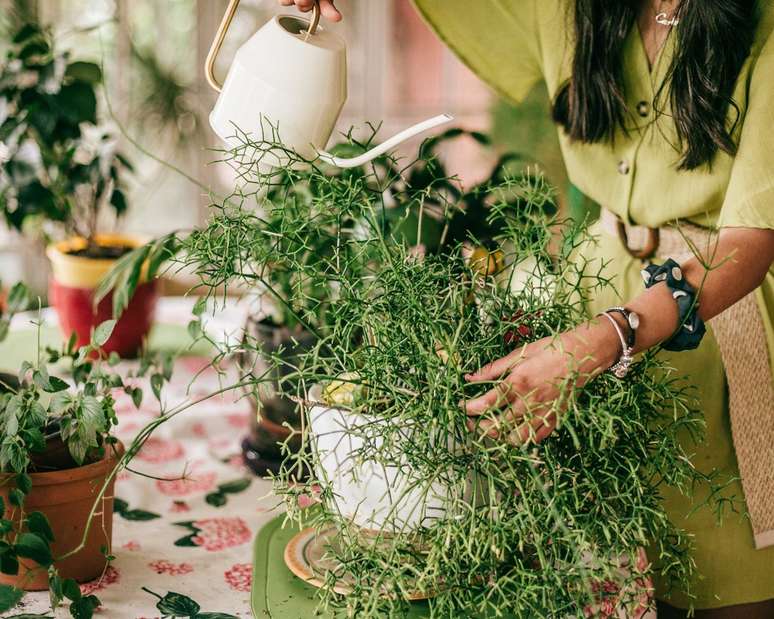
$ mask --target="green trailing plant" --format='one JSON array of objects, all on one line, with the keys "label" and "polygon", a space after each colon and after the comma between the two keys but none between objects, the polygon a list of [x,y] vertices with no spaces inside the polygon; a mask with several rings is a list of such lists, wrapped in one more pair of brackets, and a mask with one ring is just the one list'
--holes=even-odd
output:
[{"label": "green trailing plant", "polygon": [[[63,557],[55,556],[51,544],[55,540],[46,515],[39,511],[26,511],[25,499],[33,489],[32,473],[80,466],[101,460],[111,450],[120,460],[120,466],[125,467],[143,443],[133,444],[124,455],[116,448],[117,440],[111,432],[117,423],[114,394],[116,390],[123,390],[139,407],[144,394],[135,379],[148,376],[153,393],[159,398],[162,385],[171,376],[171,361],[168,355],[145,357],[133,372],[119,374],[116,367],[120,361],[115,353],[105,354],[101,349],[111,334],[116,321],[110,320],[96,327],[88,345],[76,349],[74,337],[59,349],[49,348],[38,350],[37,358],[23,363],[16,378],[4,384],[0,402],[0,474],[4,483],[12,486],[8,494],[10,505],[0,504],[0,573],[18,575],[20,560],[31,560],[47,571],[52,609],[67,601],[71,615],[76,619],[90,618],[100,602],[94,595],[83,596],[75,580],[60,578],[54,563]],[[21,600],[24,591],[9,585],[0,585],[0,612],[8,611]],[[11,312],[28,305],[24,287],[16,286],[9,295],[8,307]],[[116,509],[129,519],[140,519],[139,510],[129,510],[127,505],[118,504]],[[78,552],[82,541],[73,539],[73,548],[65,556]],[[100,503],[109,479],[94,501],[95,506]],[[52,373],[54,367],[69,377],[69,381]],[[85,527],[87,532],[95,515],[94,508]]]},{"label": "green trailing plant", "polygon": [[126,211],[127,202],[124,190],[124,172],[133,170],[130,162],[117,151],[117,139],[106,127],[98,124],[96,90],[102,80],[101,68],[92,63],[71,60],[68,53],[57,53],[49,32],[34,24],[26,24],[13,36],[10,49],[0,68],[0,209],[9,226],[20,230],[36,222],[51,222],[70,235],[83,236],[93,245],[100,212],[109,207],[118,217]]},{"label": "green trailing plant", "polygon": [[[557,335],[585,321],[588,298],[609,285],[600,266],[584,262],[582,246],[590,241],[584,229],[556,217],[553,192],[538,173],[508,171],[506,165],[465,200],[452,178],[437,176],[412,188],[409,169],[434,165],[427,150],[407,166],[388,156],[361,170],[338,171],[288,152],[273,133],[256,138],[240,133],[241,144],[223,156],[237,171],[240,185],[227,200],[214,206],[208,224],[180,238],[175,261],[196,271],[210,292],[239,283],[259,287],[281,307],[286,317],[319,336],[314,347],[295,356],[291,373],[298,390],[282,394],[349,419],[344,434],[355,445],[345,459],[356,472],[376,467],[401,479],[392,496],[370,497],[387,502],[389,516],[366,535],[343,510],[335,475],[322,464],[314,433],[303,432],[304,448],[289,456],[274,488],[285,500],[289,520],[333,532],[319,597],[320,607],[348,617],[408,616],[410,591],[427,593],[432,617],[567,616],[596,612],[600,605],[616,609],[642,602],[647,578],[656,573],[685,589],[694,568],[687,536],[668,518],[659,498],[668,485],[687,493],[697,481],[708,481],[690,465],[688,438],[699,439],[703,426],[688,389],[672,376],[654,350],[642,356],[624,382],[604,373],[578,388],[571,374],[554,409],[561,424],[541,445],[493,440],[469,425],[459,403],[492,387],[464,382],[463,375],[519,346],[541,339],[558,344]],[[434,251],[416,252],[427,204],[440,211],[440,241]],[[409,526],[397,516],[407,498],[418,508],[433,502],[436,512]],[[452,236],[456,216],[465,218],[468,199],[481,211],[480,219]],[[249,338],[238,345],[224,346],[221,355],[263,353]],[[320,509],[300,510],[301,497],[316,497]],[[259,164],[281,157],[291,164],[275,170]],[[283,354],[264,355],[267,364],[283,365]],[[347,148],[357,151],[365,145],[352,142]],[[323,390],[310,402],[315,384]],[[406,235],[405,222],[417,228]],[[345,483],[358,487],[355,475]],[[349,595],[336,593],[343,584]]]}]

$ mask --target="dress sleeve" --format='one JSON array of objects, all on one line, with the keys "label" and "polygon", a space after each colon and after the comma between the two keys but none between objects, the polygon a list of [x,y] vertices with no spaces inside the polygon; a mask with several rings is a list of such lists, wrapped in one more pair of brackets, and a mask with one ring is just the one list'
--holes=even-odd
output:
[{"label": "dress sleeve", "polygon": [[536,9],[538,0],[414,0],[415,6],[428,24],[445,44],[477,75],[502,96],[514,102],[522,101],[542,76]]},{"label": "dress sleeve", "polygon": [[761,50],[750,75],[748,85],[748,102],[736,156],[732,168],[730,180],[718,221],[718,227],[774,228],[774,140],[771,133],[774,128],[774,35],[770,35]]}]

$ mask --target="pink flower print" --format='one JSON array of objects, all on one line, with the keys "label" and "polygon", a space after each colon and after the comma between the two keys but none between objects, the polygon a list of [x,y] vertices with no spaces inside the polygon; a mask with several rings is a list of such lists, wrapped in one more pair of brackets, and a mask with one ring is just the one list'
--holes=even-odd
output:
[{"label": "pink flower print", "polygon": [[87,596],[104,589],[108,586],[117,583],[120,579],[120,573],[114,566],[109,565],[101,576],[94,580],[80,585],[81,595]]},{"label": "pink flower print", "polygon": [[182,500],[174,500],[171,507],[169,511],[173,513],[182,513],[190,511],[191,508],[187,502]]},{"label": "pink flower print", "polygon": [[156,488],[163,494],[167,496],[185,496],[197,493],[204,493],[212,491],[215,487],[216,478],[217,476],[215,472],[206,472],[202,473],[191,473],[192,477],[172,480],[156,480]]},{"label": "pink flower print", "polygon": [[229,425],[234,428],[239,429],[246,429],[249,424],[248,413],[234,413],[226,415],[226,419]]},{"label": "pink flower print", "polygon": [[237,517],[225,517],[221,518],[214,518],[195,521],[193,525],[197,530],[196,534],[190,539],[193,543],[209,551],[217,551],[243,544],[249,541],[251,537],[251,531],[243,520]]},{"label": "pink flower print", "polygon": [[131,540],[124,543],[121,547],[122,549],[130,551],[137,551],[141,549],[141,544],[135,540]]},{"label": "pink flower print", "polygon": [[167,440],[155,437],[151,437],[146,440],[141,449],[137,454],[137,458],[144,461],[154,463],[162,463],[167,462],[181,458],[185,452],[184,448],[178,441],[172,440]]},{"label": "pink flower print", "polygon": [[201,438],[206,438],[208,433],[204,424],[200,422],[195,422],[197,423],[192,424],[191,429],[192,434],[196,437]]},{"label": "pink flower print", "polygon": [[234,565],[224,572],[225,581],[232,590],[246,593],[251,591],[252,579],[253,568],[251,564],[247,563],[240,563]]},{"label": "pink flower print", "polygon": [[150,568],[158,574],[165,574],[175,576],[188,574],[194,571],[193,566],[187,563],[175,563],[165,560],[156,560],[148,564]]}]

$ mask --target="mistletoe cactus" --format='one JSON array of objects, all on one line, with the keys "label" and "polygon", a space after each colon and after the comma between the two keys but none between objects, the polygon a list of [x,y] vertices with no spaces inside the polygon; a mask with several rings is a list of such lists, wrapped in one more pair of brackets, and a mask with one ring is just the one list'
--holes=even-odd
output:
[{"label": "mistletoe cactus", "polygon": [[[559,345],[558,334],[587,320],[586,300],[608,285],[597,266],[584,262],[579,249],[591,240],[584,229],[557,217],[553,191],[540,175],[504,160],[493,177],[468,194],[442,172],[427,145],[408,165],[387,156],[365,169],[341,172],[288,153],[274,136],[242,136],[242,144],[223,157],[237,169],[240,184],[231,197],[214,206],[209,223],[178,240],[177,261],[197,272],[211,293],[236,284],[260,287],[291,319],[317,336],[314,345],[294,356],[286,396],[298,401],[311,421],[295,433],[305,444],[289,457],[275,481],[275,491],[286,499],[288,518],[327,534],[326,567],[321,569],[320,606],[356,617],[409,616],[412,596],[427,596],[431,616],[576,616],[601,607],[619,609],[648,604],[648,579],[656,573],[684,586],[693,568],[687,536],[668,518],[658,498],[668,485],[687,492],[698,477],[678,436],[701,436],[702,420],[693,408],[690,394],[651,351],[640,358],[624,382],[607,373],[578,382],[571,376],[553,410],[560,425],[544,442],[535,442],[535,428],[500,426],[500,440],[466,417],[459,402],[490,389],[493,383],[468,383],[463,376],[525,344]],[[434,210],[440,234],[431,251],[417,252],[429,206]],[[261,346],[247,337],[240,345],[226,345],[221,354],[263,354]],[[274,172],[259,163],[277,148],[293,163]],[[283,354],[264,355],[267,364],[286,365]],[[299,509],[311,496],[321,504],[314,511]]]}]

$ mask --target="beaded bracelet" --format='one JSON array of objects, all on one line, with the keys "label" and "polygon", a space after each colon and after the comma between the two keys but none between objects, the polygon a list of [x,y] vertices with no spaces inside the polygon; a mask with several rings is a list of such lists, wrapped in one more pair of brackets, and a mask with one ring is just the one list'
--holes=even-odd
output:
[{"label": "beaded bracelet", "polygon": [[679,317],[678,322],[678,328],[672,336],[661,345],[667,350],[674,351],[690,350],[697,348],[707,330],[697,311],[698,303],[695,290],[685,279],[679,264],[672,259],[668,259],[663,265],[648,265],[641,271],[646,287],[649,288],[658,283],[665,282],[677,304]]}]

